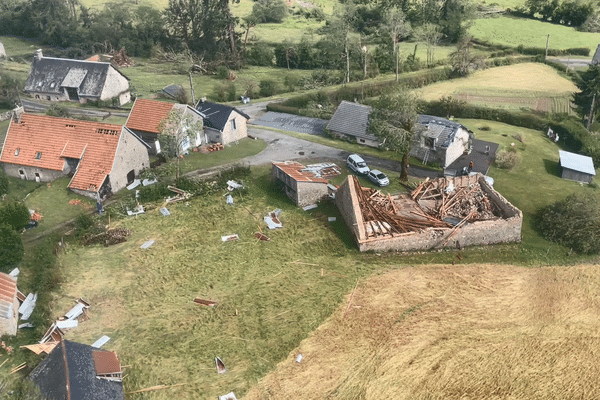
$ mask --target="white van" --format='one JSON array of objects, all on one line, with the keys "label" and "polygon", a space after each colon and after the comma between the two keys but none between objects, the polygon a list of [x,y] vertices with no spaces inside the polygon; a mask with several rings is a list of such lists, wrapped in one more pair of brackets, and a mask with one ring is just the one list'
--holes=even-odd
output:
[{"label": "white van", "polygon": [[352,171],[358,174],[365,175],[370,171],[370,170],[366,163],[359,155],[355,154],[351,154],[347,159],[347,167]]}]

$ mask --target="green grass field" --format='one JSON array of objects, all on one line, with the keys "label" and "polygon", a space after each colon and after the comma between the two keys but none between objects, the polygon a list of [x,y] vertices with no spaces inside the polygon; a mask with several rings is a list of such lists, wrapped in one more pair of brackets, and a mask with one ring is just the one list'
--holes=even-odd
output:
[{"label": "green grass field", "polygon": [[517,110],[523,108],[527,108],[539,111],[559,113],[573,113],[570,106],[571,94],[578,90],[573,82],[563,77],[554,69],[546,65],[538,63],[523,63],[477,71],[467,77],[441,82],[426,86],[418,91],[425,100],[436,100],[448,95],[472,104]]},{"label": "green grass field", "polygon": [[553,49],[564,49],[571,48],[586,47],[590,49],[590,59],[600,40],[600,33],[579,32],[575,28],[529,19],[519,18],[508,16],[500,16],[502,17],[481,19],[475,20],[469,32],[473,37],[495,43],[513,46],[522,45],[526,47],[539,47],[544,48],[546,44],[547,35],[550,34],[549,47]]}]

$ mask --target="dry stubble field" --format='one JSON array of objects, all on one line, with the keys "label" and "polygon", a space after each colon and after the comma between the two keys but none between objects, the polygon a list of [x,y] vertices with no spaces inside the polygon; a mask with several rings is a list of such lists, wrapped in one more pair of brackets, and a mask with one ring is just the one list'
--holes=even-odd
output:
[{"label": "dry stubble field", "polygon": [[[431,266],[409,267],[376,276],[359,284],[348,307],[348,299],[328,320],[248,393],[246,400],[271,399],[582,399],[595,398],[600,391],[599,338],[600,301],[597,295],[600,285],[600,272],[596,266],[530,268],[496,265],[472,266]],[[300,352],[304,357],[300,365],[293,360]]]}]

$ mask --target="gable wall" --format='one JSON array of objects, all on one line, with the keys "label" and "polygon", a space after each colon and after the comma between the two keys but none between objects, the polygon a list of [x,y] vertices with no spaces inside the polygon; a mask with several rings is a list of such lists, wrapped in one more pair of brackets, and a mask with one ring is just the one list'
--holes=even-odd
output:
[{"label": "gable wall", "polygon": [[109,176],[111,187],[114,194],[127,185],[127,173],[133,169],[137,177],[143,169],[149,168],[149,160],[147,147],[132,135],[124,130],[121,136],[113,164],[112,170]]},{"label": "gable wall", "polygon": [[108,70],[105,82],[100,96],[100,100],[105,101],[109,100],[115,97],[119,96],[119,104],[122,105],[126,103],[130,102],[129,82],[126,78],[114,69],[111,66]]},{"label": "gable wall", "polygon": [[463,128],[459,128],[457,132],[454,140],[451,144],[447,149],[445,153],[445,159],[443,165],[440,165],[444,168],[448,167],[449,165],[461,156],[464,152],[468,145],[469,137],[468,131]]},{"label": "gable wall", "polygon": [[[246,118],[237,113],[238,112],[232,111],[226,124],[223,130],[222,137],[222,144],[225,145],[234,142],[243,138],[247,137],[247,133]],[[236,129],[232,129],[231,122],[235,118]]]}]

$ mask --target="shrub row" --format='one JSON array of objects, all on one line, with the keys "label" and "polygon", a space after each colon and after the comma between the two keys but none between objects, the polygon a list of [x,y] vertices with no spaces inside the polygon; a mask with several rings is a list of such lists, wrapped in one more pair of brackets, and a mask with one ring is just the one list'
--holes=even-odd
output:
[{"label": "shrub row", "polygon": [[[491,55],[506,55],[518,53],[518,54],[531,55],[545,55],[546,51],[545,47],[526,47],[522,45],[515,47],[510,46],[497,43],[493,43],[485,40],[473,38],[473,42],[476,48],[481,49],[493,49],[503,53]],[[590,49],[586,47],[575,47],[577,48],[557,49],[548,49],[548,55],[551,56],[574,55],[589,56],[590,52]]]}]

